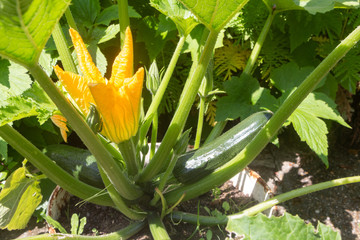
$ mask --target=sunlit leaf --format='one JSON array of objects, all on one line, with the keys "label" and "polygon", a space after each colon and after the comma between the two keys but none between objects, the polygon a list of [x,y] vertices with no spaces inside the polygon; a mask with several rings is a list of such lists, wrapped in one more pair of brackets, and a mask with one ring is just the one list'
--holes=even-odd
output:
[{"label": "sunlit leaf", "polygon": [[232,18],[249,0],[178,0],[181,2],[198,18],[200,22],[201,22],[211,30],[220,31]]},{"label": "sunlit leaf", "polygon": [[263,0],[266,5],[271,9],[278,11],[299,10],[305,10],[312,14],[323,13],[331,10],[336,7],[347,8],[355,7],[359,7],[359,0]]},{"label": "sunlit leaf", "polygon": [[0,55],[26,66],[35,64],[38,60],[40,54],[50,36],[51,33],[55,25],[66,9],[70,1],[66,0],[59,1],[57,0],[33,0],[35,1],[19,0],[15,1],[9,0],[4,0],[0,2]]},{"label": "sunlit leaf", "polygon": [[6,228],[9,230],[21,229],[25,228],[29,220],[36,208],[40,203],[42,199],[41,191],[39,186],[39,182],[35,179],[26,177],[26,171],[25,167],[21,167],[11,174],[9,178],[7,179],[4,187],[0,194],[0,228],[2,229]]},{"label": "sunlit leaf", "polygon": [[180,35],[184,36],[188,35],[191,31],[198,23],[193,14],[188,10],[177,0],[151,0],[151,5],[168,17],[175,23],[180,34]]},{"label": "sunlit leaf", "polygon": [[319,224],[316,230],[313,225],[304,223],[306,222],[297,216],[293,216],[290,214],[285,212],[284,216],[278,217],[273,216],[269,218],[262,214],[250,217],[246,216],[238,219],[229,219],[226,229],[227,231],[231,232],[237,236],[243,236],[243,239],[255,240],[272,239],[290,240],[295,239],[299,240],[303,239],[310,240],[316,239],[329,240],[337,240],[341,239],[340,234],[332,230],[331,227]]}]

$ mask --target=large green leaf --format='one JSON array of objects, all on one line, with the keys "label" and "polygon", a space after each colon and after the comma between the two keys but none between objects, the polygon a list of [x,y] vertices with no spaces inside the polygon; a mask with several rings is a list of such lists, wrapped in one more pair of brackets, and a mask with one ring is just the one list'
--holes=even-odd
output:
[{"label": "large green leaf", "polygon": [[25,167],[21,167],[11,174],[9,178],[7,179],[4,187],[0,194],[0,228],[2,229],[6,228],[9,230],[21,229],[25,228],[31,216],[37,207],[40,203],[42,199],[41,191],[39,186],[39,182],[35,179],[26,177],[26,171]]},{"label": "large green leaf", "polygon": [[151,5],[168,17],[175,23],[179,32],[181,36],[187,36],[198,23],[194,16],[193,16],[191,12],[184,8],[184,6],[177,0],[151,0]]},{"label": "large green leaf", "polygon": [[70,2],[69,0],[35,0],[31,1],[27,0],[0,0],[0,55],[26,66],[35,64],[38,60],[39,56],[49,37],[56,23],[62,15]]},{"label": "large green leaf", "polygon": [[6,103],[4,103],[9,97],[18,96],[31,87],[32,81],[30,77],[27,73],[27,69],[13,62],[9,62],[8,60],[4,59],[0,59],[0,93],[1,91],[0,98],[0,107]]},{"label": "large green leaf", "polygon": [[45,93],[41,87],[39,86],[37,82],[34,82],[31,87],[31,88],[22,93],[21,95],[10,97],[3,102],[2,106],[0,106],[0,126],[23,118],[33,116],[37,116],[39,123],[41,124],[45,122],[57,108]]},{"label": "large green leaf", "polygon": [[269,218],[262,214],[251,217],[245,216],[238,219],[229,219],[226,230],[235,234],[238,236],[243,236],[245,237],[240,239],[255,240],[261,240],[265,239],[270,240],[291,240],[295,239],[299,240],[303,239],[310,240],[314,239],[331,240],[337,240],[341,239],[339,232],[334,232],[331,228],[322,224],[318,224],[317,230],[315,230],[314,226],[310,224],[306,224],[302,219],[297,216],[293,216],[286,212],[283,217],[273,217]]},{"label": "large green leaf", "polygon": [[350,127],[342,118],[339,114],[335,109],[336,105],[331,99],[324,94],[320,93],[310,93],[307,97],[299,106],[288,119],[290,123],[292,123],[294,128],[300,137],[301,140],[306,142],[311,149],[319,156],[326,166],[328,166],[328,162],[327,158],[328,154],[328,144],[326,135],[328,132],[325,122],[319,118],[332,120],[337,122],[342,125],[346,127]]},{"label": "large green leaf", "polygon": [[178,0],[181,2],[208,28],[215,31],[220,31],[249,0]]},{"label": "large green leaf", "polygon": [[278,11],[299,10],[305,10],[312,14],[323,13],[331,10],[337,7],[345,8],[354,7],[359,7],[359,0],[263,0],[266,5],[270,8],[276,9],[274,10]]}]

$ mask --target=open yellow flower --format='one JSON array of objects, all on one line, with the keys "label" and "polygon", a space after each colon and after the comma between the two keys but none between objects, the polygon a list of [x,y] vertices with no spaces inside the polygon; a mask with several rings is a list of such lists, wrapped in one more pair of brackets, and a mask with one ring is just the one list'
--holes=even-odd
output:
[{"label": "open yellow flower", "polygon": [[110,81],[103,77],[98,69],[93,62],[91,57],[80,35],[74,29],[70,29],[70,33],[77,55],[82,76],[69,72],[63,71],[58,65],[54,68],[57,75],[65,88],[85,116],[89,113],[90,103],[95,104],[101,115],[103,127],[102,134],[114,142],[117,143],[127,140],[136,134],[138,129],[140,110],[140,102],[144,76],[144,69],[140,68],[133,76],[133,44],[131,32],[127,27],[125,40],[123,48],[115,60],[112,67],[112,72]]}]

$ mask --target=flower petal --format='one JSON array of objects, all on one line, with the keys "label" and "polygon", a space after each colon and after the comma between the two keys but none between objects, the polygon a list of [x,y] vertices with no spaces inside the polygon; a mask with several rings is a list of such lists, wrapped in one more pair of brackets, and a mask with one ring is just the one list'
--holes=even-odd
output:
[{"label": "flower petal", "polygon": [[77,31],[71,28],[70,28],[69,32],[76,51],[79,63],[80,69],[84,76],[89,78],[92,79],[92,82],[105,82],[105,80],[102,76],[100,72],[93,62],[91,56],[88,51],[81,37]]},{"label": "flower petal", "polygon": [[113,64],[111,77],[109,81],[111,84],[115,84],[113,85],[118,88],[122,86],[125,78],[129,78],[132,77],[133,73],[133,41],[131,31],[129,27],[126,30],[124,44],[122,49],[118,56],[116,58]]},{"label": "flower petal", "polygon": [[69,132],[69,130],[66,125],[67,121],[67,120],[64,116],[56,114],[50,117],[50,118],[52,121],[60,130],[61,135],[65,143],[66,142],[67,144],[67,132]]},{"label": "flower petal", "polygon": [[92,96],[88,87],[88,83],[90,82],[89,78],[80,76],[76,74],[69,72],[64,71],[58,66],[54,66],[54,70],[56,74],[60,80],[62,84],[85,116],[87,116],[89,110],[90,104],[90,103],[94,103],[93,97]]},{"label": "flower petal", "polygon": [[97,108],[100,113],[102,117],[103,125],[103,129],[102,133],[113,142],[118,143],[127,140],[131,137],[135,135],[137,131],[139,118],[138,115],[133,113],[140,111],[137,109],[132,109],[132,105],[127,95],[121,94],[119,92],[113,85],[101,83],[97,84],[91,83],[90,82],[89,87],[95,101]]}]

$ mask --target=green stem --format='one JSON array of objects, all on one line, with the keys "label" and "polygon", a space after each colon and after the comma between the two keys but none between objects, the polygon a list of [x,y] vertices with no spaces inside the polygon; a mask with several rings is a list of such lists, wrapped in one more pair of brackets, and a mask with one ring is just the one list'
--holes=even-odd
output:
[{"label": "green stem", "polygon": [[63,187],[67,191],[76,196],[83,199],[90,199],[91,202],[101,205],[110,206],[114,206],[114,204],[110,198],[108,194],[102,195],[98,195],[101,189],[96,188],[82,182],[77,179],[65,171],[60,167],[53,161],[44,154],[29,141],[13,128],[7,124],[0,127],[0,136],[17,151],[24,157],[29,161],[52,181],[57,184]]},{"label": "green stem", "polygon": [[122,50],[125,38],[125,33],[126,29],[130,24],[128,13],[128,1],[126,0],[118,0],[118,12],[119,16],[120,32],[120,45]]},{"label": "green stem", "polygon": [[56,239],[71,240],[98,240],[96,239],[103,240],[111,240],[128,239],[130,238],[141,230],[145,227],[145,222],[143,221],[141,222],[135,222],[120,230],[119,231],[104,235],[94,236],[83,236],[79,235],[61,234],[58,233],[54,234],[42,234],[40,235],[23,238],[21,239],[24,240],[52,240]]},{"label": "green stem", "polygon": [[76,23],[71,12],[71,11],[69,6],[65,12],[65,16],[69,26],[70,27],[74,29],[78,32],[79,32],[77,27],[76,24]]},{"label": "green stem", "polygon": [[268,200],[258,204],[243,211],[239,213],[228,216],[230,218],[235,219],[245,215],[252,216],[263,211],[272,207],[278,204],[289,200],[298,197],[318,191],[347,184],[360,182],[360,176],[352,176],[354,177],[349,177],[332,180],[320,183],[305,187],[293,190],[276,196]]},{"label": "green stem", "polygon": [[194,147],[194,149],[196,149],[200,147],[201,137],[202,133],[203,125],[205,110],[205,97],[200,97],[200,105],[199,109],[198,118],[197,128],[195,140]]},{"label": "green stem", "polygon": [[65,70],[70,72],[77,73],[78,73],[77,69],[75,65],[67,44],[66,39],[62,30],[61,27],[60,23],[57,23],[52,34],[54,41],[60,57],[63,66]]},{"label": "green stem", "polygon": [[194,214],[185,213],[185,212],[176,211],[171,214],[171,218],[176,222],[181,221],[187,222],[193,224],[197,224],[197,221],[199,221],[201,225],[205,225],[209,226],[216,225],[226,225],[229,219],[235,219],[239,218],[243,216],[253,216],[263,211],[288,200],[308,194],[318,191],[347,184],[360,182],[360,176],[355,176],[353,177],[349,177],[338,179],[316,184],[309,186],[293,190],[286,193],[281,194],[247,209],[241,212],[227,216],[222,218],[209,216],[201,216]]},{"label": "green stem", "polygon": [[156,213],[153,213],[148,216],[149,227],[154,240],[165,240],[169,239],[170,240],[170,238],[160,217],[161,216],[156,215]]},{"label": "green stem", "polygon": [[[166,168],[164,175],[161,177],[160,182],[158,186],[158,188],[160,191],[161,192],[163,191],[166,184],[169,178],[169,177],[173,170],[175,166],[178,156],[175,155],[177,154],[173,154],[173,156],[168,167],[169,168]],[[156,193],[153,199],[151,200],[150,204],[151,206],[155,206],[160,197],[160,195]]]},{"label": "green stem", "polygon": [[144,118],[143,123],[140,129],[140,139],[144,139],[144,138],[147,133],[151,123],[150,119],[153,118],[157,111],[162,99],[167,87],[173,72],[179,57],[181,53],[181,51],[185,42],[186,36],[181,36],[177,44],[176,48],[173,54],[166,71],[163,77],[159,87],[150,105]]},{"label": "green stem", "polygon": [[126,164],[128,171],[129,175],[133,175],[137,174],[138,168],[139,165],[137,165],[136,156],[136,149],[133,142],[131,138],[129,139],[119,143],[118,146],[122,156]]},{"label": "green stem", "polygon": [[207,192],[214,187],[222,184],[235,175],[250,163],[257,156],[273,137],[281,127],[286,120],[321,80],[336,64],[360,39],[360,26],[359,26],[331,52],[303,82],[285,101],[280,107],[274,115],[264,127],[248,145],[234,158],[217,170],[197,182],[179,188],[164,195],[169,204],[175,202],[185,191],[186,193],[185,200],[193,198]]},{"label": "green stem", "polygon": [[270,13],[265,23],[254,47],[249,58],[242,74],[245,74],[250,75],[253,70],[258,57],[265,40],[267,36],[273,20],[275,15],[273,12],[270,12]]},{"label": "green stem", "polygon": [[186,120],[196,96],[202,80],[205,74],[207,67],[212,56],[213,50],[219,33],[215,31],[211,31],[206,42],[205,46],[196,69],[190,77],[185,85],[182,95],[179,101],[179,105],[176,111],[168,129],[162,141],[162,143],[152,159],[142,172],[139,178],[139,181],[148,181],[159,172],[164,165],[163,164],[175,143],[177,138],[181,132],[185,124]]},{"label": "green stem", "polygon": [[132,200],[136,199],[142,195],[142,191],[127,178],[105,147],[93,132],[79,113],[72,106],[56,86],[39,65],[29,66],[29,68],[32,75],[64,115],[67,119],[71,126],[73,128],[104,170],[112,183],[121,196],[127,199]]},{"label": "green stem", "polygon": [[152,126],[151,141],[150,154],[150,158],[151,160],[155,153],[157,140],[158,126],[158,114],[156,111],[153,116]]},{"label": "green stem", "polygon": [[119,211],[127,217],[133,220],[141,220],[145,218],[146,217],[146,213],[140,212],[138,212],[128,207],[122,198],[111,183],[110,181],[104,172],[102,168],[98,168],[104,183],[111,198]]}]

